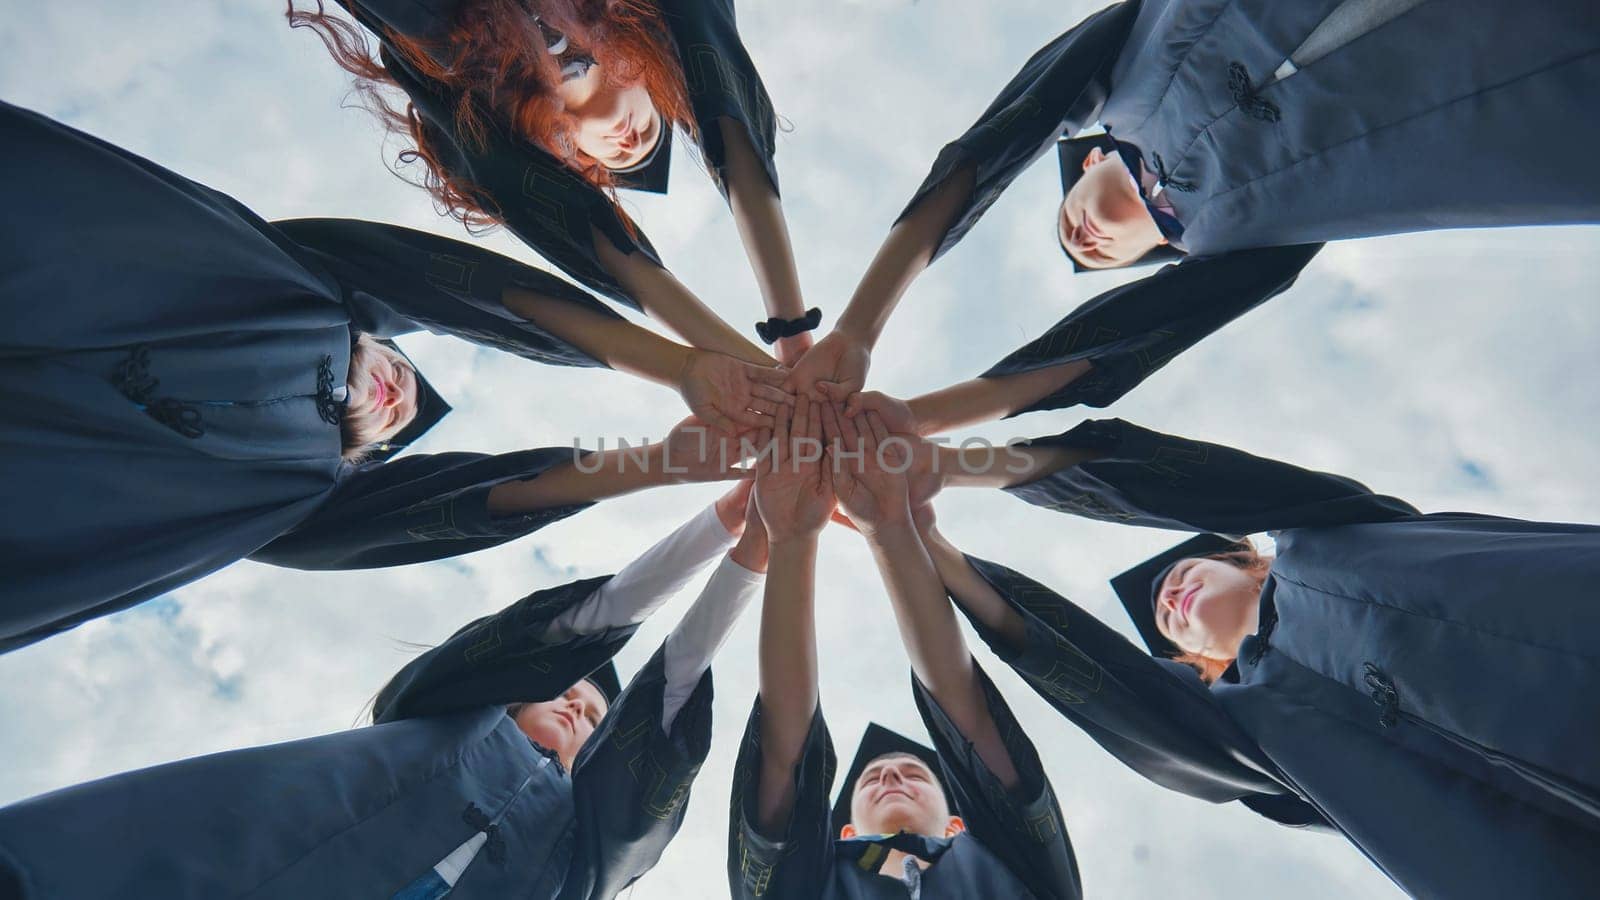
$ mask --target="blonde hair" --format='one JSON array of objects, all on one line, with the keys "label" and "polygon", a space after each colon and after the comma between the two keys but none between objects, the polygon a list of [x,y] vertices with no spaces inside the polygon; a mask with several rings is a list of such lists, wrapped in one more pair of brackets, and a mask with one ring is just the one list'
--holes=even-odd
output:
[{"label": "blonde hair", "polygon": [[[377,443],[393,436],[406,425],[387,431],[382,427],[382,412],[376,409],[359,411],[346,404],[340,423],[343,459],[350,462],[357,462],[364,458]],[[404,356],[391,348],[379,343],[366,333],[359,333],[351,352],[349,373],[368,368],[377,357],[405,367],[414,373],[415,369]],[[349,374],[345,382],[349,385]]]}]

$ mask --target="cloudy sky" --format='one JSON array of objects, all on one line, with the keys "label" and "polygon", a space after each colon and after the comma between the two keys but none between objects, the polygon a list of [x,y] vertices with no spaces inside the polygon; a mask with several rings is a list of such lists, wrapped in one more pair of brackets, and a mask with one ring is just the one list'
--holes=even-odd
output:
[{"label": "cloudy sky", "polygon": [[[1355,477],[1428,510],[1456,509],[1552,520],[1594,520],[1600,489],[1591,461],[1600,429],[1600,229],[1569,228],[1423,235],[1347,243],[1325,250],[1291,291],[1194,349],[1106,414]],[[350,726],[379,685],[408,658],[403,642],[436,642],[462,623],[545,585],[612,571],[714,497],[715,488],[690,485],[616,500],[493,552],[397,570],[308,574],[243,563],[142,607],[0,658],[0,803],[126,769],[214,751],[309,736]],[[393,153],[312,34],[290,31],[275,0],[121,5],[62,0],[0,23],[0,95],[108,139],[235,196],[267,217],[326,215],[373,218],[460,237],[460,230],[384,166]],[[976,6],[951,0],[815,0],[806,4],[748,3],[741,11],[743,35],[790,130],[779,138],[779,164],[806,297],[832,321],[890,223],[942,144],[960,133],[1028,54],[1099,4],[1021,0]],[[1344,841],[1272,827],[1240,808],[1211,806],[1157,789],[1115,764],[981,649],[978,654],[1038,743],[1064,809],[1090,897],[1296,896],[1302,899],[1397,896],[1385,879]],[[884,391],[911,394],[972,376],[1125,274],[1070,275],[1053,243],[1054,165],[1039,164],[1023,176],[972,234],[914,287],[876,353],[871,380]],[[403,343],[458,409],[420,448],[504,450],[660,434],[678,416],[671,393],[612,373],[542,367],[426,334]],[[824,708],[844,756],[869,718],[920,734],[890,611],[859,539],[831,528],[820,556],[818,608]],[[938,504],[947,533],[969,551],[1030,573],[1131,634],[1104,579],[1172,541],[1168,534],[1083,522],[1033,508],[995,492],[948,493]],[[716,738],[682,833],[633,898],[721,896],[729,771],[755,682],[754,610],[717,661]],[[670,198],[638,197],[629,202],[679,277],[739,328],[765,315],[728,213],[701,170],[678,164]],[[693,596],[684,596],[649,623],[618,660],[626,673],[644,660]],[[993,438],[1056,433],[1082,418],[1070,409],[972,431]],[[538,259],[503,234],[488,244],[521,259]]]}]

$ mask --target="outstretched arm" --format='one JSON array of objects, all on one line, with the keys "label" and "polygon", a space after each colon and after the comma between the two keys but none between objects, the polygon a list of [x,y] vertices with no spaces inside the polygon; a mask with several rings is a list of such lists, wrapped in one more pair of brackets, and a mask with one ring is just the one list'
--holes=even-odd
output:
[{"label": "outstretched arm", "polygon": [[646,314],[664,324],[692,346],[721,353],[758,366],[775,366],[776,360],[719,317],[669,271],[641,253],[628,253],[620,250],[596,230],[594,244],[600,263],[638,303]]},{"label": "outstretched arm", "polygon": [[886,443],[891,435],[875,415],[853,420],[824,413],[839,469],[836,474],[840,504],[867,540],[887,590],[914,675],[1007,790],[1014,789],[1019,783],[1018,773],[993,718],[975,667],[941,580],[915,526],[908,501],[908,479],[897,473],[906,460],[894,444]]},{"label": "outstretched arm", "polygon": [[615,369],[673,388],[680,393],[695,415],[727,433],[771,423],[767,417],[792,398],[780,388],[787,376],[781,370],[740,361],[726,354],[687,347],[668,340],[625,319],[514,286],[506,290],[505,303],[510,310]]},{"label": "outstretched arm", "polygon": [[835,506],[827,470],[821,464],[821,428],[816,404],[801,400],[793,417],[780,417],[772,437],[773,450],[757,476],[755,500],[770,541],[769,568],[759,636],[760,733],[763,755],[758,781],[757,825],[766,835],[779,832],[792,815],[796,798],[795,767],[800,762],[819,703],[814,607],[814,589],[817,536]]},{"label": "outstretched arm", "polygon": [[864,274],[833,330],[816,344],[794,368],[791,385],[821,399],[817,385],[819,381],[836,383],[848,391],[859,391],[863,387],[872,352],[891,313],[916,277],[928,266],[955,216],[967,203],[973,183],[970,171],[963,170],[950,177],[893,227]]},{"label": "outstretched arm", "polygon": [[[763,162],[750,142],[746,128],[732,118],[724,117],[716,120],[722,136],[725,156],[724,174],[730,208],[751,265],[769,317],[794,320],[806,314],[792,247],[780,196],[772,187]],[[778,340],[773,346],[780,364],[793,365],[812,344],[811,334],[804,333]]]}]

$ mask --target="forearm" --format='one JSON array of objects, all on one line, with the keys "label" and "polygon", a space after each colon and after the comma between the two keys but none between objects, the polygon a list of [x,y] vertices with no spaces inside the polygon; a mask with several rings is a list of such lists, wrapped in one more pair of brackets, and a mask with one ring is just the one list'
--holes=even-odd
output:
[{"label": "forearm", "polygon": [[606,316],[569,302],[514,287],[505,290],[504,303],[508,309],[604,363],[611,368],[661,384],[677,387],[691,350],[622,318]]},{"label": "forearm", "polygon": [[677,713],[688,699],[739,619],[763,583],[764,575],[745,568],[725,555],[699,597],[667,637],[664,646],[664,669],[666,677],[663,705],[663,730],[669,733]]},{"label": "forearm", "polygon": [[946,485],[956,487],[974,487],[1007,488],[1037,480],[1064,469],[1100,457],[1100,452],[1088,449],[1054,446],[1031,446],[1011,444],[998,448],[986,444],[965,449],[943,446],[938,449],[938,471],[947,473]]},{"label": "forearm", "polygon": [[684,588],[706,565],[724,553],[734,540],[718,515],[715,506],[708,506],[643,552],[585,600],[553,619],[546,632],[546,639],[555,642],[573,637],[641,623]]},{"label": "forearm", "polygon": [[814,573],[816,537],[776,544],[772,547],[758,642],[759,688],[762,710],[760,725],[763,763],[758,786],[758,827],[769,834],[783,825],[792,813],[795,797],[793,770],[803,753],[805,739],[818,703],[818,681],[814,613]]},{"label": "forearm", "polygon": [[664,444],[651,444],[641,457],[638,448],[616,448],[611,450],[582,452],[574,449],[575,460],[553,467],[532,479],[508,482],[494,486],[488,494],[488,511],[493,516],[521,515],[540,509],[587,503],[622,495],[646,488],[677,482],[678,478],[668,470]]},{"label": "forearm", "polygon": [[992,586],[975,571],[962,552],[952,544],[933,526],[922,533],[924,545],[933,561],[937,573],[949,595],[970,615],[1004,640],[1009,649],[1020,653],[1026,645],[1026,624],[1021,615],[996,592]]},{"label": "forearm", "polygon": [[769,366],[777,364],[774,359],[722,320],[668,271],[652,263],[641,254],[625,254],[596,232],[595,243],[601,263],[638,302],[649,316],[662,322],[692,346],[723,353],[754,364]]},{"label": "forearm", "polygon": [[927,196],[917,208],[894,226],[865,272],[836,326],[840,330],[860,336],[869,346],[875,345],[888,318],[911,283],[928,266],[939,243],[973,190],[974,176],[971,168],[963,168]]},{"label": "forearm", "polygon": [[768,182],[765,168],[743,129],[731,119],[718,119],[725,149],[728,197],[734,220],[761,293],[768,316],[786,319],[800,318],[805,313],[796,264],[780,198]]},{"label": "forearm", "polygon": [[927,436],[1000,419],[1013,414],[1058,391],[1092,369],[1092,363],[1086,360],[1075,361],[1018,374],[988,378],[975,378],[907,400],[916,420],[919,434]]},{"label": "forearm", "polygon": [[914,527],[909,522],[876,530],[868,540],[886,587],[914,674],[967,739],[971,741],[984,762],[1008,790],[1020,781],[991,714],[970,653],[933,562]]}]

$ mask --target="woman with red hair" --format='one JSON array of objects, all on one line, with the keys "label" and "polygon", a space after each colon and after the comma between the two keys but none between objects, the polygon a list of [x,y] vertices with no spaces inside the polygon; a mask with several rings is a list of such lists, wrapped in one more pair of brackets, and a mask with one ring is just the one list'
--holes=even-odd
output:
[{"label": "woman with red hair", "polygon": [[[468,225],[503,224],[536,251],[587,286],[660,320],[692,344],[760,364],[773,359],[722,321],[667,271],[647,238],[616,203],[619,188],[665,193],[674,127],[690,135],[732,210],[771,318],[757,329],[787,364],[807,350],[819,313],[805,313],[779,194],[774,159],[775,116],[761,79],[739,39],[731,0],[339,0],[361,28],[325,10],[298,9],[290,0],[290,24],[315,29],[339,65],[357,77],[357,89],[387,124],[412,144],[400,159],[421,163],[423,185],[444,211]],[[404,106],[394,103],[392,87],[405,92]],[[368,46],[367,32],[379,39],[376,54]]]}]

